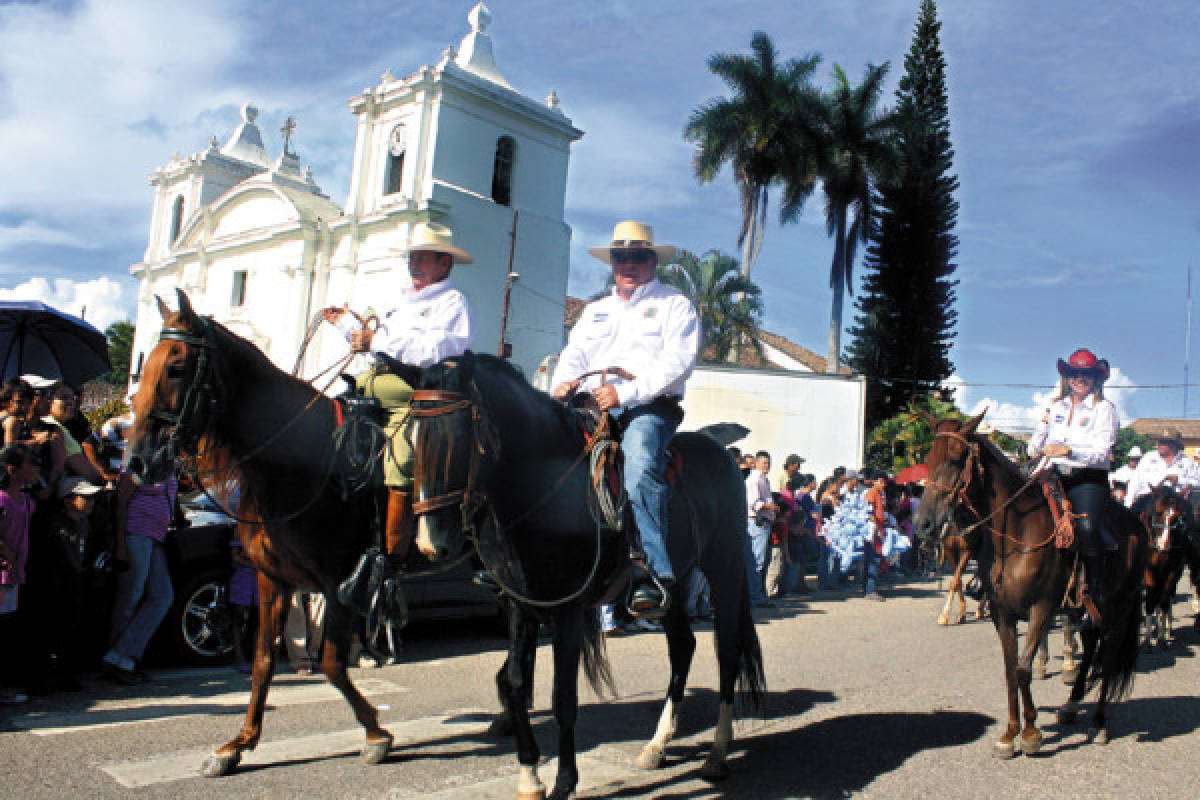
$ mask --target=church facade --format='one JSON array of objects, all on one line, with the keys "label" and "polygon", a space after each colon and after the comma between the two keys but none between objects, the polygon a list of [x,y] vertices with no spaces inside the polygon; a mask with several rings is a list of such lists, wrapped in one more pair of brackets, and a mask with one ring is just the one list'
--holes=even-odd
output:
[{"label": "church facade", "polygon": [[[480,2],[467,16],[471,27],[457,49],[448,47],[438,62],[399,79],[386,72],[378,84],[348,101],[357,126],[350,185],[344,208],[324,194],[289,145],[286,126],[283,152],[275,159],[268,157],[251,103],[242,107],[242,120],[223,146],[215,137],[205,151],[173,159],[149,177],[155,193],[145,257],[129,269],[139,281],[133,363],[135,380],[145,354],[155,345],[160,323],[155,294],[174,305],[174,288],[186,291],[194,307],[258,345],[281,369],[292,370],[310,322],[322,307],[347,304],[362,315],[389,309],[388,297],[409,283],[405,258],[394,251],[407,245],[416,222],[435,222],[452,228],[455,244],[473,254],[476,263],[455,268],[451,281],[469,298],[474,322],[475,351],[499,353],[502,324],[512,361],[532,376],[542,358],[561,349],[571,230],[563,219],[570,145],[583,135],[561,111],[554,93],[539,103],[513,90],[498,69],[486,31],[491,16]],[[321,371],[347,353],[345,340],[328,326],[322,326],[299,367],[304,378]]]}]

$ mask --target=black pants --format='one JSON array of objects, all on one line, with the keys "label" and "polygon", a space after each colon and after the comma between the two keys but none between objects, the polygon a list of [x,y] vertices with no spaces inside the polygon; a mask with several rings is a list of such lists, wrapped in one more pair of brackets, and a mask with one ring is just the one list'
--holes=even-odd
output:
[{"label": "black pants", "polygon": [[1101,524],[1104,505],[1110,494],[1107,471],[1097,469],[1078,469],[1062,479],[1073,513],[1080,516],[1075,519],[1075,529],[1080,541],[1079,548],[1083,555],[1100,555],[1103,551],[1103,543],[1101,539]]}]

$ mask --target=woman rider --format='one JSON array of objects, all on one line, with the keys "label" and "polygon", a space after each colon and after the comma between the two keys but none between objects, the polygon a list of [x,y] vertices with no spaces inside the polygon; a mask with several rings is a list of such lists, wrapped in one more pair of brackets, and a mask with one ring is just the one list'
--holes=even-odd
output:
[{"label": "woman rider", "polygon": [[[1109,364],[1086,349],[1078,349],[1065,361],[1058,359],[1057,366],[1061,378],[1058,396],[1035,429],[1029,444],[1030,455],[1046,457],[1060,474],[1074,514],[1080,553],[1092,599],[1102,618],[1103,586],[1101,524],[1104,503],[1109,495],[1108,470],[1119,423],[1115,407],[1103,397],[1102,386],[1109,376]],[[1084,626],[1096,623],[1085,615]]]}]

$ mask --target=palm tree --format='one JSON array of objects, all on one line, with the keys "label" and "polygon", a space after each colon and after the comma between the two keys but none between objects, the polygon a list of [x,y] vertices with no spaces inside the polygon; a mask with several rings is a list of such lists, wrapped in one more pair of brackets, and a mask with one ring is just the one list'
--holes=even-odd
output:
[{"label": "palm tree", "polygon": [[873,195],[875,183],[894,168],[896,159],[893,138],[899,119],[894,112],[877,110],[888,68],[886,63],[882,65],[868,65],[862,84],[854,88],[840,66],[834,65],[834,87],[825,97],[825,148],[821,154],[820,175],[825,196],[827,233],[835,238],[835,248],[829,278],[833,296],[828,346],[828,371],[837,372],[840,365],[840,340],[844,289],[853,293],[853,269],[858,243],[866,241],[873,225],[874,209]]},{"label": "palm tree", "polygon": [[680,251],[675,260],[659,270],[660,280],[673,286],[689,298],[699,314],[702,328],[701,359],[718,363],[725,360],[740,342],[749,342],[761,359],[762,349],[758,339],[762,310],[761,289],[739,270],[739,262],[734,258],[713,248],[699,257],[685,250]]},{"label": "palm tree", "polygon": [[701,183],[710,183],[725,163],[729,161],[740,196],[742,217],[737,243],[742,247],[742,274],[748,276],[761,247],[768,206],[768,189],[780,183],[784,187],[781,221],[796,218],[815,183],[821,95],[809,82],[821,56],[815,54],[779,64],[776,51],[767,33],[754,32],[751,44],[753,55],[715,54],[708,59],[709,70],[722,79],[731,90],[731,97],[711,99],[693,111],[683,133],[686,140],[697,145],[692,165]]}]

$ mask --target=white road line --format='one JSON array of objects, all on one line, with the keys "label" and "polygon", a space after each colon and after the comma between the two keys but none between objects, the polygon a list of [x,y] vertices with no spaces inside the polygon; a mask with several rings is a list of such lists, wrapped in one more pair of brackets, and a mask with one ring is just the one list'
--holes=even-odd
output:
[{"label": "white road line", "polygon": [[[416,793],[403,789],[393,789],[384,796],[389,800],[401,800],[408,797],[421,797],[427,800],[510,800],[516,791],[518,775],[516,767],[511,773],[504,776],[488,779],[469,785],[457,786],[426,793]],[[598,787],[624,783],[636,769],[631,765],[621,765],[605,760],[578,755],[579,784],[576,791],[587,791]],[[557,760],[551,760],[538,767],[539,776],[549,791],[557,771]]]},{"label": "white road line", "polygon": [[[207,716],[224,710],[235,716],[244,713],[248,700],[249,688],[211,694],[173,694],[162,696],[96,700],[87,710],[72,712],[31,712],[10,717],[10,724],[39,736],[50,736],[89,731],[103,728],[159,722],[195,716]],[[325,680],[309,678],[304,682],[274,681],[268,696],[268,708],[341,700],[341,694]],[[354,684],[364,696],[370,696],[411,691],[407,688],[378,678],[359,678]]]},{"label": "white road line", "polygon": [[[266,764],[331,756],[358,751],[365,741],[362,728],[346,730],[260,743],[256,749],[243,754],[243,765]],[[136,788],[196,777],[200,766],[211,751],[207,750],[189,750],[165,754],[148,759],[100,765],[100,769],[125,788]],[[435,739],[485,731],[493,715],[483,710],[464,710],[434,717],[383,723],[394,736],[394,746],[416,741],[425,743]]]}]

